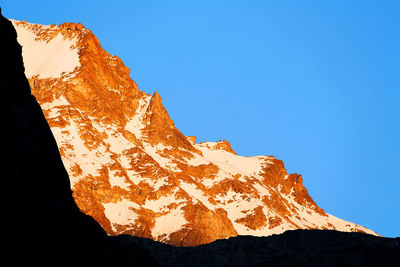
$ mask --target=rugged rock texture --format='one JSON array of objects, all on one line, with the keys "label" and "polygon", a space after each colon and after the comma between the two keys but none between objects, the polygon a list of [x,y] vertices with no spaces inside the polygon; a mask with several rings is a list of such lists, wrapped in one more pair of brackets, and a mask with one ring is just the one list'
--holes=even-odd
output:
[{"label": "rugged rock texture", "polygon": [[104,51],[94,34],[80,24],[68,23],[47,26],[13,21],[18,33],[18,39],[23,47],[23,55],[29,82],[56,139],[65,166],[69,174],[74,198],[79,208],[99,222],[109,235],[127,234],[144,237],[179,246],[190,246],[208,243],[218,239],[241,235],[265,236],[293,229],[336,229],[342,231],[358,231],[376,234],[370,230],[327,214],[312,200],[303,185],[301,175],[287,173],[282,162],[272,156],[243,157],[236,154],[227,141],[196,143],[195,137],[186,137],[179,131],[163,106],[160,95],[156,93],[152,96],[141,92],[129,76],[129,70],[119,58]]},{"label": "rugged rock texture", "polygon": [[109,239],[100,225],[91,217],[80,212],[73,198],[68,175],[62,162],[56,142],[39,105],[31,94],[28,81],[24,74],[24,68],[21,55],[21,47],[17,42],[17,35],[11,22],[0,15],[0,49],[2,56],[0,63],[0,88],[1,92],[0,121],[1,126],[0,137],[2,144],[0,148],[0,164],[2,183],[1,189],[2,205],[2,235],[3,253],[2,262],[8,266],[18,265],[59,266],[89,266],[107,264],[134,263],[156,265],[155,261],[147,255],[146,251],[135,246],[130,246],[127,253],[124,245],[120,244],[117,239]]}]

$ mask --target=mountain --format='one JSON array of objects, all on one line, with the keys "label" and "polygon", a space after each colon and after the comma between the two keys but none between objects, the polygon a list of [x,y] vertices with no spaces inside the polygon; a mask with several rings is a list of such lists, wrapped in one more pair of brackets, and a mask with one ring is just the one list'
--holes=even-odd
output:
[{"label": "mountain", "polygon": [[128,248],[120,242],[118,238],[109,238],[103,228],[91,217],[81,213],[72,196],[69,177],[61,159],[57,145],[49,126],[35,97],[31,95],[30,87],[27,79],[24,74],[21,46],[17,43],[17,34],[11,22],[3,17],[0,10],[0,51],[2,55],[0,63],[0,86],[1,90],[0,121],[1,125],[0,138],[1,142],[0,153],[2,216],[1,222],[2,226],[1,242],[3,246],[1,253],[3,265],[12,266],[68,266],[102,266],[106,264],[110,266],[133,265],[158,266],[157,261],[148,255],[148,251],[133,244]]},{"label": "mountain", "polygon": [[12,21],[18,35],[18,41],[21,45],[25,69],[32,91],[40,105],[57,143],[61,157],[69,176],[74,199],[80,210],[95,219],[109,235],[130,235],[147,238],[177,246],[195,246],[239,235],[266,236],[296,229],[329,229],[350,232],[360,232],[377,235],[372,231],[356,224],[339,219],[327,213],[314,202],[303,185],[302,175],[296,174],[287,174],[282,161],[270,156],[243,157],[236,154],[227,141],[197,143],[195,136],[184,136],[176,127],[162,103],[161,97],[157,92],[152,95],[141,92],[130,76],[130,71],[117,56],[112,56],[103,49],[95,35],[79,23],[64,23],[60,25],[41,25],[18,21]]}]

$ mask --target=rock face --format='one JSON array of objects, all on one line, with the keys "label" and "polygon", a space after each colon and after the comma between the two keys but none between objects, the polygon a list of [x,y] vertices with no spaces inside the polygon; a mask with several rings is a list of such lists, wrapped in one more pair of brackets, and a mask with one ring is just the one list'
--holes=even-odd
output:
[{"label": "rock face", "polygon": [[17,42],[17,34],[11,22],[4,18],[0,12],[0,50],[2,55],[0,63],[0,80],[1,92],[0,119],[1,126],[0,137],[2,144],[0,148],[0,164],[2,183],[1,189],[3,230],[1,240],[3,245],[2,254],[2,261],[8,266],[18,265],[59,266],[89,266],[114,263],[118,265],[120,260],[129,263],[156,264],[154,260],[148,256],[146,251],[135,246],[131,246],[128,254],[121,256],[124,246],[119,244],[117,240],[109,239],[100,225],[91,217],[80,212],[73,198],[68,175],[62,162],[56,142],[39,105],[31,93],[28,81],[24,74],[24,67],[21,54],[21,47]]},{"label": "rock face", "polygon": [[267,236],[293,229],[335,229],[341,231],[375,233],[368,229],[325,213],[312,199],[303,185],[301,175],[287,173],[282,161],[270,156],[243,157],[236,154],[227,141],[196,143],[196,137],[185,137],[175,126],[164,107],[159,94],[149,95],[139,90],[136,84],[129,76],[130,71],[119,58],[104,51],[93,33],[80,24],[68,23],[47,26],[13,21],[22,49],[27,76],[34,95],[38,101],[56,139],[63,162],[69,175],[74,198],[80,210],[94,218],[104,228],[108,235],[125,234],[148,238],[178,246],[193,246],[239,235]]}]

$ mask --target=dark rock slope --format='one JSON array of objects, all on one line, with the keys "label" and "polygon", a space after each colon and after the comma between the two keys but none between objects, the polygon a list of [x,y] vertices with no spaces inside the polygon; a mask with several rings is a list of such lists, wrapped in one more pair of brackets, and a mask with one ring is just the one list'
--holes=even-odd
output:
[{"label": "dark rock slope", "polygon": [[243,236],[234,237],[224,240],[218,240],[212,243],[195,247],[175,247],[140,238],[125,237],[126,244],[135,244],[149,249],[154,257],[158,259],[161,266],[252,266],[400,266],[400,238],[384,238],[362,233],[351,233],[332,230],[296,230],[288,231],[282,234],[265,237]]},{"label": "dark rock slope", "polygon": [[123,262],[139,265],[155,265],[155,261],[149,257],[145,250],[135,247],[130,247],[128,251],[114,239],[108,238],[105,232],[97,222],[89,216],[81,213],[73,199],[68,176],[61,159],[57,145],[51,131],[39,105],[30,92],[29,84],[25,76],[21,52],[21,48],[16,39],[16,32],[10,21],[0,15],[0,51],[1,55],[0,66],[0,92],[1,96],[0,113],[0,165],[2,208],[2,239],[4,256],[2,260],[7,260],[12,265],[27,265],[38,264],[46,266],[88,266],[109,264],[111,266]]}]

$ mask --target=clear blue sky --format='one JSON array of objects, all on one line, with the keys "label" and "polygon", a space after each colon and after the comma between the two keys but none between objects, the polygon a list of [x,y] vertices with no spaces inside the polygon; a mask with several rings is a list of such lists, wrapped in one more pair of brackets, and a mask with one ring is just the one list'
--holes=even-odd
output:
[{"label": "clear blue sky", "polygon": [[120,57],[132,71],[131,76],[143,91],[151,93],[157,90],[176,125],[186,135],[196,135],[200,141],[227,139],[239,154],[248,156],[263,154],[272,155],[283,160],[288,171],[302,174],[305,186],[318,205],[333,215],[365,226],[385,236],[400,236],[400,5],[400,1],[339,1],[204,1],[20,1],[0,0],[4,15],[10,18],[44,24],[68,22],[81,22],[95,33],[107,51]]}]

